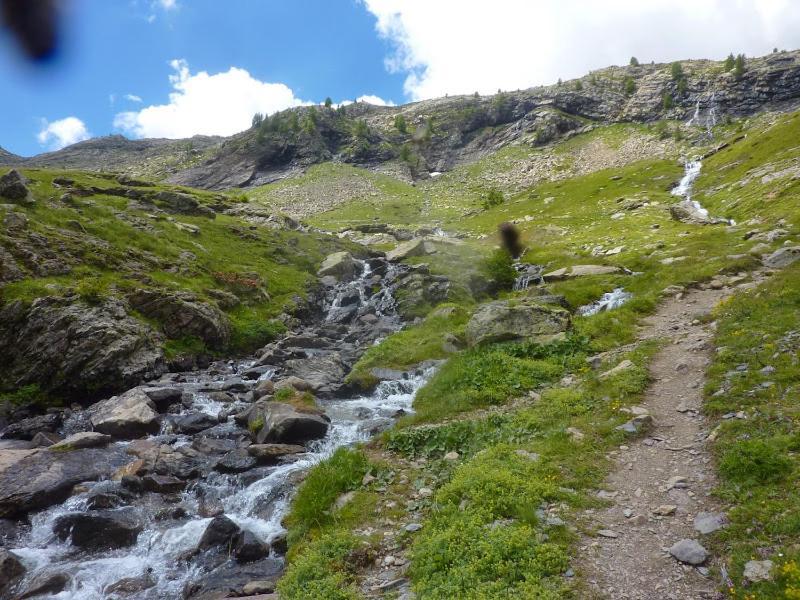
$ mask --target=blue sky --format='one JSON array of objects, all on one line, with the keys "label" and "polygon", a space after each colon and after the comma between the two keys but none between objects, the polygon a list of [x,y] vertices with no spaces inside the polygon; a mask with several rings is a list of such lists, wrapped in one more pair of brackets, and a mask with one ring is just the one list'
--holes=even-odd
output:
[{"label": "blue sky", "polygon": [[247,127],[254,112],[270,112],[331,97],[336,102],[363,98],[374,103],[400,103],[458,93],[489,93],[566,80],[612,64],[626,64],[633,54],[643,61],[664,62],[687,58],[723,59],[729,52],[763,56],[774,48],[793,49],[800,45],[800,2],[793,0],[498,0],[62,0],[66,5],[64,52],[53,64],[36,68],[22,61],[6,33],[0,29],[0,147],[27,156],[95,136],[119,133],[132,137],[186,137],[196,134],[230,135]]},{"label": "blue sky", "polygon": [[[114,133],[114,115],[122,111],[135,110],[147,105],[167,103],[171,87],[168,77],[173,71],[169,64],[174,59],[184,59],[192,73],[201,70],[213,73],[227,72],[233,66],[246,70],[255,80],[284,83],[302,100],[321,102],[328,95],[337,101],[372,94],[388,100],[403,100],[403,75],[387,73],[383,61],[388,45],[375,32],[375,18],[357,1],[303,0],[284,2],[260,0],[190,0],[166,10],[160,2],[120,0],[74,0],[66,19],[68,44],[55,64],[34,68],[21,62],[6,37],[0,45],[0,81],[4,90],[0,95],[0,146],[24,156],[45,150],[36,138],[44,118],[51,122],[75,115],[94,136]],[[142,102],[125,99],[128,94],[137,96]]]}]

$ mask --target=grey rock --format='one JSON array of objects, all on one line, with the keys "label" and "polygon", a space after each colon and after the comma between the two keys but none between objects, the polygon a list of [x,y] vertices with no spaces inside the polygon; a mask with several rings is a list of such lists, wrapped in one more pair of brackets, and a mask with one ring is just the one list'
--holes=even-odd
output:
[{"label": "grey rock", "polygon": [[146,491],[165,494],[177,493],[183,490],[186,486],[186,482],[173,476],[159,475],[152,475],[147,475],[142,478],[142,488]]},{"label": "grey rock", "polygon": [[86,448],[102,447],[108,444],[112,441],[112,436],[98,432],[88,431],[74,434],[61,441],[49,446],[49,450],[55,452],[71,451]]},{"label": "grey rock", "polygon": [[323,438],[326,434],[329,426],[327,418],[320,414],[300,412],[290,405],[276,402],[259,402],[253,406],[247,417],[249,429],[254,432],[256,444],[272,443],[289,444],[301,444],[311,440]]},{"label": "grey rock", "polygon": [[763,258],[763,263],[765,267],[777,269],[786,267],[800,259],[800,246],[786,246]]},{"label": "grey rock", "polygon": [[241,529],[230,519],[222,514],[213,518],[207,527],[198,544],[198,550],[202,551],[221,547],[230,548],[237,536],[241,533]]},{"label": "grey rock", "polygon": [[679,561],[688,564],[695,565],[699,565],[705,562],[708,557],[708,552],[700,543],[692,539],[682,539],[671,546],[669,550],[670,554]]},{"label": "grey rock", "polygon": [[432,254],[436,251],[432,243],[424,238],[417,238],[402,243],[392,250],[387,253],[386,257],[390,262],[394,262],[406,259],[412,257],[422,256]]},{"label": "grey rock", "polygon": [[11,302],[0,308],[0,347],[16,349],[7,359],[0,362],[0,379],[16,382],[19,386],[36,383],[45,391],[57,389],[60,394],[85,398],[119,391],[138,384],[143,379],[161,375],[166,367],[158,336],[143,323],[127,315],[124,305],[119,300],[109,299],[98,305],[89,305],[67,298],[45,297],[35,300],[28,306],[20,302]]},{"label": "grey rock", "polygon": [[38,436],[37,445],[47,442],[41,434],[54,434],[62,424],[63,418],[61,412],[53,412],[28,418],[19,421],[8,426],[3,433],[2,438],[7,439],[32,440]]},{"label": "grey rock", "polygon": [[211,348],[221,348],[230,340],[230,324],[226,315],[216,307],[201,301],[191,293],[147,290],[141,289],[127,296],[131,306],[146,316],[160,322],[164,332],[168,337],[175,338],[186,336],[194,336],[203,340]]},{"label": "grey rock", "polygon": [[0,517],[15,516],[42,509],[61,502],[67,498],[74,485],[87,481],[92,481],[109,476],[131,459],[122,450],[90,448],[66,452],[53,453],[46,450],[4,450],[0,455]]},{"label": "grey rock", "polygon": [[269,546],[261,541],[251,532],[247,530],[242,530],[237,534],[233,540],[233,554],[237,561],[241,563],[249,563],[266,557],[269,553]]},{"label": "grey rock", "polygon": [[728,222],[725,219],[713,218],[706,215],[702,212],[690,201],[685,200],[670,206],[670,214],[673,219],[688,224],[708,225],[715,224],[725,224]]},{"label": "grey rock", "polygon": [[587,276],[604,275],[620,273],[623,271],[618,267],[607,265],[573,265],[575,266],[566,267],[544,274],[545,281],[557,281]]},{"label": "grey rock", "polygon": [[12,170],[0,177],[0,197],[20,203],[32,203],[33,199],[26,185],[28,181],[15,169]]},{"label": "grey rock", "polygon": [[143,528],[134,510],[130,508],[123,508],[114,510],[102,511],[90,511],[83,513],[70,513],[57,518],[53,527],[54,534],[62,541],[69,539],[72,545],[82,548],[96,550],[126,547],[135,544],[139,534]]},{"label": "grey rock", "polygon": [[336,252],[326,257],[317,273],[319,277],[331,276],[340,281],[349,281],[353,279],[358,272],[358,265],[349,252]]},{"label": "grey rock", "polygon": [[19,557],[15,554],[3,548],[0,548],[0,593],[5,593],[18,578],[24,574],[25,570]]},{"label": "grey rock", "polygon": [[257,460],[249,453],[247,449],[240,448],[231,451],[222,456],[216,464],[215,469],[222,472],[231,473],[238,473],[246,471],[253,468],[257,465]]},{"label": "grey rock", "polygon": [[725,514],[721,513],[700,512],[695,516],[694,523],[694,529],[702,534],[710,534],[722,528],[726,525],[727,521]]},{"label": "grey rock", "polygon": [[772,579],[773,560],[750,560],[745,565],[743,574],[746,579],[751,582],[768,581]]},{"label": "grey rock", "polygon": [[306,448],[302,445],[288,444],[253,444],[247,447],[247,452],[257,460],[261,464],[267,464],[275,462],[284,456],[298,454],[306,452]]},{"label": "grey rock", "polygon": [[497,342],[510,340],[529,339],[544,341],[567,331],[570,326],[570,316],[568,311],[551,305],[540,305],[533,299],[523,299],[513,303],[509,301],[498,301],[481,305],[473,315],[466,328],[466,336],[468,343],[472,346],[483,343]]},{"label": "grey rock", "polygon": [[119,396],[115,396],[100,402],[91,407],[91,422],[95,430],[112,436],[119,439],[129,439],[139,437],[146,434],[153,434],[158,432],[160,428],[160,417],[153,402],[141,388],[134,388]]},{"label": "grey rock", "polygon": [[24,590],[18,597],[19,600],[50,594],[55,595],[64,590],[71,580],[71,578],[67,573],[61,572],[46,572],[36,576],[26,585]]},{"label": "grey rock", "polygon": [[216,418],[204,413],[193,413],[186,415],[180,415],[169,418],[173,429],[176,433],[192,434],[196,434],[205,430],[218,424],[218,420]]}]

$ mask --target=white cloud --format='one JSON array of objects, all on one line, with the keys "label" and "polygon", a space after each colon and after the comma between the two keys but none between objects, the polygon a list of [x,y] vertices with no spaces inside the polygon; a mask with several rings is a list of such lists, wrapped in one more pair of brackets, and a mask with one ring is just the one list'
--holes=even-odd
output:
[{"label": "white cloud", "polygon": [[172,10],[178,8],[178,4],[177,0],[157,0],[156,4],[165,10]]},{"label": "white cloud", "polygon": [[47,147],[52,150],[57,150],[67,146],[90,138],[91,136],[84,122],[75,116],[71,116],[51,122],[42,118],[41,127],[37,137],[40,144]]},{"label": "white cloud", "polygon": [[231,135],[250,127],[252,116],[257,112],[268,114],[290,107],[307,104],[295,96],[292,90],[282,83],[267,83],[254,78],[244,69],[232,67],[226,72],[209,75],[205,70],[192,74],[186,60],[174,60],[169,64],[175,71],[169,78],[173,91],[169,96],[169,104],[148,106],[141,110],[118,113],[114,119],[114,126],[136,137],[153,137],[182,138],[199,134],[212,135]]},{"label": "white cloud", "polygon": [[378,106],[395,106],[395,103],[390,100],[388,101],[376,95],[362,95],[357,98],[357,102],[363,102]]},{"label": "white cloud", "polygon": [[377,20],[376,31],[394,44],[394,52],[385,60],[389,71],[406,73],[405,92],[412,99],[432,98],[449,93],[492,93],[499,89],[511,90],[581,76],[591,70],[614,64],[625,64],[633,54],[641,61],[663,62],[686,58],[722,58],[730,52],[761,56],[774,48],[795,48],[800,20],[800,3],[795,0],[541,0],[494,0],[490,3],[474,0],[361,0]]},{"label": "white cloud", "polygon": [[137,95],[131,94],[127,94],[123,97],[127,100],[133,102],[140,103],[143,101],[141,97]]}]

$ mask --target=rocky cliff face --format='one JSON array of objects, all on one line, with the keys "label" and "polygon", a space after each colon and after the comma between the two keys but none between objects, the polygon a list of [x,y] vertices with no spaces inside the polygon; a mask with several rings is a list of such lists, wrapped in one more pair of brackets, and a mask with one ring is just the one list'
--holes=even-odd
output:
[{"label": "rocky cliff face", "polygon": [[[746,116],[766,109],[784,109],[797,103],[800,96],[800,51],[776,53],[747,61],[746,71],[739,77],[725,71],[722,63],[711,61],[683,61],[684,83],[673,77],[668,63],[608,68],[563,84],[486,96],[454,96],[389,108],[357,103],[340,110],[304,107],[278,114],[260,126],[228,138],[195,137],[190,140],[129,140],[115,136],[86,141],[59,151],[25,159],[0,154],[0,164],[23,161],[24,165],[121,171],[164,178],[173,183],[212,189],[258,186],[299,172],[310,165],[331,160],[382,170],[402,171],[409,179],[437,171],[444,171],[511,144],[541,145],[594,125],[613,122],[648,122],[663,119],[689,120],[697,110],[703,119]],[[408,126],[400,132],[394,121],[401,114]]]}]

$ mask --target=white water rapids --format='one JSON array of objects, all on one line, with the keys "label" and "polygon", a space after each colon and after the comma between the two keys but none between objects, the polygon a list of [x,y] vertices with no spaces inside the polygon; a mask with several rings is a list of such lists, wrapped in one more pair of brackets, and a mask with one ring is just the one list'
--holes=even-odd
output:
[{"label": "white water rapids", "polygon": [[[62,592],[45,596],[57,600],[95,600],[124,596],[109,595],[105,588],[123,579],[149,576],[156,584],[148,589],[123,595],[127,598],[156,600],[182,598],[188,582],[192,582],[207,574],[197,563],[203,559],[186,560],[185,555],[195,549],[211,518],[201,516],[199,487],[212,490],[221,501],[226,516],[264,542],[270,543],[286,533],[281,523],[288,510],[300,475],[332,454],[336,449],[368,440],[376,430],[387,427],[398,414],[410,411],[416,393],[432,375],[434,367],[409,372],[401,379],[381,382],[369,396],[322,401],[321,405],[331,420],[325,439],[307,444],[308,451],[295,461],[257,469],[239,475],[214,472],[184,490],[178,504],[187,514],[181,519],[160,520],[154,513],[164,505],[151,505],[146,496],[133,503],[146,525],[133,546],[94,553],[78,550],[67,541],[59,541],[53,532],[53,524],[61,515],[88,510],[87,501],[91,495],[113,484],[107,481],[87,484],[87,491],[72,496],[64,503],[31,515],[31,530],[17,546],[9,548],[21,558],[27,570],[22,590],[34,579],[46,574],[67,573],[71,580]],[[204,392],[194,392],[186,411],[216,415],[224,405],[212,400]],[[384,289],[367,299],[359,289],[361,303],[370,301],[393,313],[390,290]],[[191,443],[192,437],[183,435],[172,443],[173,447]],[[360,279],[365,288],[372,274],[367,266]],[[282,559],[271,550],[276,573],[281,569]],[[340,304],[334,301],[325,308],[340,311]],[[342,290],[353,295],[353,284],[343,285]],[[116,450],[124,449],[130,442],[116,442]],[[234,427],[231,416],[226,426]],[[264,573],[261,580],[275,574]],[[270,378],[272,373],[268,372],[261,378]],[[204,372],[198,378],[210,378]]]}]

